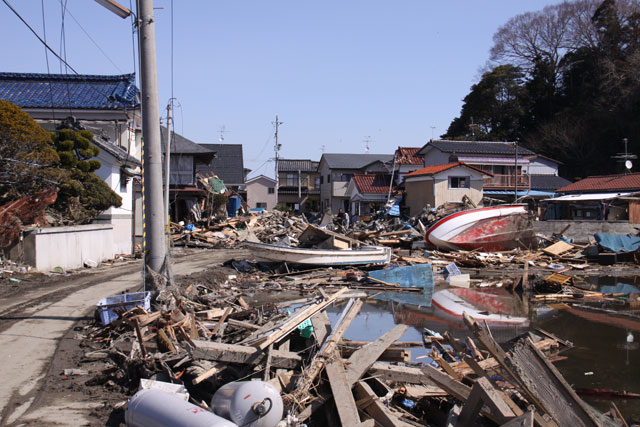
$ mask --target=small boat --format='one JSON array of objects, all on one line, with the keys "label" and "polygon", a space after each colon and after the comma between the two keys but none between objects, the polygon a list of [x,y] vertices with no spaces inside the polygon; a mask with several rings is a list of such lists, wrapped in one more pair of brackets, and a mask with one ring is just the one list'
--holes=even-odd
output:
[{"label": "small boat", "polygon": [[528,326],[529,322],[528,318],[520,315],[521,311],[518,306],[514,298],[504,290],[492,290],[482,291],[465,288],[451,288],[435,292],[432,298],[432,302],[433,306],[451,316],[458,318],[462,318],[465,312],[471,317],[480,321],[484,320],[491,324],[507,325]]},{"label": "small boat", "polygon": [[536,240],[532,217],[527,210],[526,205],[506,205],[500,206],[472,209],[453,213],[438,220],[429,227],[425,235],[425,240],[438,249],[453,250],[468,250],[501,251],[524,247],[528,248],[536,245]]},{"label": "small boat", "polygon": [[273,262],[285,262],[294,264],[309,265],[336,266],[366,264],[385,265],[390,263],[391,255],[391,248],[387,247],[372,246],[364,247],[357,249],[322,249],[290,247],[280,246],[262,243],[244,242],[244,247],[251,251],[254,257],[259,260]]}]

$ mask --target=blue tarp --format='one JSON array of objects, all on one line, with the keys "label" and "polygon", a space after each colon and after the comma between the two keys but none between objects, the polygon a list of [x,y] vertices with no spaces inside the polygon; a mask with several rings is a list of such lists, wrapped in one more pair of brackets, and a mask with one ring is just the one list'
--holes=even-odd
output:
[{"label": "blue tarp", "polygon": [[640,289],[633,285],[629,284],[622,283],[618,283],[614,286],[609,285],[600,287],[600,292],[607,294],[616,294],[623,293],[628,295],[631,294],[640,294]]},{"label": "blue tarp", "polygon": [[640,236],[634,236],[630,234],[623,235],[600,233],[596,233],[594,237],[598,244],[602,247],[616,253],[625,253],[637,251],[640,246]]},{"label": "blue tarp", "polygon": [[376,270],[369,272],[369,277],[389,283],[399,284],[402,287],[423,287],[423,294],[416,294],[388,292],[375,296],[374,299],[397,302],[427,307],[431,306],[431,302],[434,285],[432,266],[428,264],[399,267],[381,270]]}]

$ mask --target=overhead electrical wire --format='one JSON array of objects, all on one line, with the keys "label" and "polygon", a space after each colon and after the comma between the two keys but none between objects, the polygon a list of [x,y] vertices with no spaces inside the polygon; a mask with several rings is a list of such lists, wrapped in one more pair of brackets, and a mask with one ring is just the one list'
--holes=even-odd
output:
[{"label": "overhead electrical wire", "polygon": [[[43,33],[45,44],[46,42],[46,22],[45,15],[44,0],[41,0],[42,21],[43,27]],[[53,96],[50,79],[48,82],[50,102],[51,106],[53,120],[56,120],[55,108],[53,106]],[[48,58],[48,53],[46,45],[44,49],[45,54],[45,58],[47,69],[47,74],[50,78],[51,73],[50,72],[50,66]]]},{"label": "overhead electrical wire", "polygon": [[38,39],[45,47],[70,69],[75,73],[80,74],[72,67],[56,52],[48,45],[26,21],[11,5],[7,0],[2,0],[10,9],[27,27]]}]

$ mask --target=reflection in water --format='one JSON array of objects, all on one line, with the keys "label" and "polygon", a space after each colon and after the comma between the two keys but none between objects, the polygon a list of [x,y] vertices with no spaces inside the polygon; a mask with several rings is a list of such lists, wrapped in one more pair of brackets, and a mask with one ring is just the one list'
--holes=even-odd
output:
[{"label": "reflection in water", "polygon": [[[539,327],[575,344],[574,348],[564,353],[567,359],[554,364],[574,388],[591,389],[607,389],[640,394],[640,371],[637,367],[640,353],[636,339],[640,331],[640,318],[637,311],[624,314],[589,310],[577,305],[569,309],[556,311],[529,310],[530,326],[490,326],[492,335],[500,343],[504,343],[532,329]],[[442,333],[447,332],[457,338],[463,338],[470,335],[461,318],[450,315],[434,307],[420,307],[388,301],[367,300],[361,311],[348,330],[345,337],[354,340],[375,340],[400,322],[411,326],[399,341],[421,341],[423,327]],[[616,399],[614,401],[625,417],[640,421],[640,400]],[[613,286],[625,280],[604,278],[599,282],[590,277],[597,290],[604,285]],[[604,411],[609,410],[610,400],[598,401],[588,398],[588,402]],[[427,354],[425,348],[412,349],[412,360],[417,363],[426,359],[416,359]],[[341,310],[339,306],[329,308],[331,322],[335,322]],[[631,278],[628,284],[634,284],[635,278]],[[629,333],[634,338],[629,342]]]}]

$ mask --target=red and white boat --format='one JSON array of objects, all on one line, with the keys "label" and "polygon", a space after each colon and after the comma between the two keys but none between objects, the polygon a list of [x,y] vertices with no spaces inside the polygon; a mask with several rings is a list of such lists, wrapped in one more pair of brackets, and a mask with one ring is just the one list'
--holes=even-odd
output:
[{"label": "red and white boat", "polygon": [[457,250],[503,251],[518,248],[527,248],[535,246],[536,242],[532,216],[528,212],[526,205],[504,205],[500,206],[472,209],[453,213],[438,220],[430,226],[425,235],[425,240],[438,249]]},{"label": "red and white boat", "polygon": [[503,289],[481,290],[477,290],[466,288],[451,288],[435,292],[432,298],[432,302],[433,306],[451,316],[458,318],[462,318],[465,312],[471,317],[477,320],[483,320],[496,325],[504,325],[525,326],[529,326],[529,319],[522,315],[522,310],[518,305],[514,297]]}]

